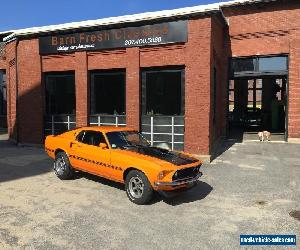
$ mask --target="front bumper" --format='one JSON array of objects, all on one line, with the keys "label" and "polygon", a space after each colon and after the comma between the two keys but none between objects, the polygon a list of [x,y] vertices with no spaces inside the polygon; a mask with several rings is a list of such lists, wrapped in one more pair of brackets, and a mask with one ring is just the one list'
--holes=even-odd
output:
[{"label": "front bumper", "polygon": [[159,182],[161,181],[154,182],[154,186],[157,187],[176,187],[185,185],[190,184],[195,182],[203,175],[202,172],[200,172],[194,177],[189,179],[176,181],[170,182]]}]

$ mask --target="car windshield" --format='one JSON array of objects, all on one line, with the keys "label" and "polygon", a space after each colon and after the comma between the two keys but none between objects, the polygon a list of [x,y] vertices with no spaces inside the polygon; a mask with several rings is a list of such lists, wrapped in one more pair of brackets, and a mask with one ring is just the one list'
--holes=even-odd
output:
[{"label": "car windshield", "polygon": [[139,133],[135,131],[119,131],[117,132],[108,132],[106,135],[112,148],[124,148],[128,147],[145,146],[150,146],[149,142]]}]

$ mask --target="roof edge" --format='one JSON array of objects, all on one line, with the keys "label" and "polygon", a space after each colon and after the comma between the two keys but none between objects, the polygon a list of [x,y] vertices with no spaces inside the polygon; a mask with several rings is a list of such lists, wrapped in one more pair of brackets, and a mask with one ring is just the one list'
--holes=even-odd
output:
[{"label": "roof edge", "polygon": [[221,2],[220,5],[221,8],[232,7],[240,5],[249,5],[253,4],[262,3],[275,2],[279,0],[234,0],[236,1]]},{"label": "roof edge", "polygon": [[8,42],[16,37],[41,33],[45,33],[57,31],[64,31],[77,29],[84,28],[91,28],[99,26],[105,26],[117,24],[133,23],[138,22],[147,21],[164,18],[178,17],[195,14],[206,13],[216,11],[220,11],[219,4],[211,4],[207,5],[203,5],[191,7],[187,7],[178,9],[171,10],[167,10],[152,12],[148,12],[137,14],[114,17],[105,18],[101,19],[84,21],[67,23],[63,24],[54,25],[37,27],[28,28],[16,30],[10,35],[4,38],[4,42]]},{"label": "roof edge", "polygon": [[[136,23],[140,22],[166,18],[187,16],[195,14],[207,13],[212,12],[222,12],[222,8],[233,7],[233,6],[254,4],[266,2],[275,2],[279,0],[233,0],[235,1],[222,2],[204,5],[195,6],[191,7],[187,7],[170,10],[166,10],[136,14],[105,18],[100,19],[83,21],[66,23],[62,24],[45,26],[28,28],[23,29],[0,32],[0,35],[10,34],[2,39],[5,42],[9,42],[20,36],[32,35],[34,34],[55,32],[73,30],[83,28],[94,28],[98,26],[106,26],[110,25],[132,23]],[[226,18],[222,15],[226,23],[227,23]]]}]

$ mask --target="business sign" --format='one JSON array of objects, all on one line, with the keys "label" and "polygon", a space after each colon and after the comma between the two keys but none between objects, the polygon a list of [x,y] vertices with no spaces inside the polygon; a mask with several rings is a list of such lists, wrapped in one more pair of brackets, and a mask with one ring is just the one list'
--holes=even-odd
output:
[{"label": "business sign", "polygon": [[129,27],[117,29],[102,30],[90,32],[83,32],[70,34],[41,37],[39,39],[40,54],[52,54],[63,53],[87,50],[97,50],[113,48],[135,47],[140,46],[164,44],[182,42],[187,42],[188,33],[187,28],[187,21],[176,21],[157,24],[134,27]]}]

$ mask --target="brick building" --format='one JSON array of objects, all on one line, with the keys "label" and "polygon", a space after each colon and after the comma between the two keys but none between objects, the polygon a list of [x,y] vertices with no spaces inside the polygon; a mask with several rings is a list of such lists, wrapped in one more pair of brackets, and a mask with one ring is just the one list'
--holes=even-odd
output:
[{"label": "brick building", "polygon": [[290,141],[300,141],[300,1],[278,0],[241,0],[167,11],[163,11],[59,25],[10,31],[1,33],[0,84],[2,96],[0,100],[0,115],[4,116],[1,126],[7,121],[8,132],[11,139],[21,143],[42,145],[45,135],[80,126],[112,124],[118,126],[126,125],[139,130],[155,145],[166,141],[171,148],[188,151],[195,154],[210,157],[222,139],[241,131],[250,135],[262,130],[268,130],[283,140]]}]

